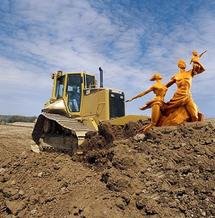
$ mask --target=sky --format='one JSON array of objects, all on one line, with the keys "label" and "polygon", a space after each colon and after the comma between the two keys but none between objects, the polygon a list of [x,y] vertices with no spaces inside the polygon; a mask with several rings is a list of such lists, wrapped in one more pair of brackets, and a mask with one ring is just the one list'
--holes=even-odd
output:
[{"label": "sky", "polygon": [[[116,88],[124,91],[127,99],[147,89],[153,83],[148,80],[156,71],[162,74],[164,83],[168,82],[173,75],[178,71],[177,64],[178,59],[185,59],[188,70],[192,67],[189,63],[192,56],[192,49],[199,52],[208,51],[200,60],[206,68],[205,72],[193,78],[192,90],[193,98],[200,110],[207,117],[215,117],[215,89],[215,0],[209,0],[73,0],[0,0],[0,114],[35,115],[39,114],[45,102],[50,98],[52,85],[51,74],[59,70],[66,72],[80,72],[85,71],[98,77],[99,73],[98,68],[102,67],[104,71],[104,87]],[[140,112],[138,108],[154,97],[153,93],[126,104],[126,114],[150,114],[150,110]],[[168,91],[165,101],[169,100],[177,88],[174,84]]]}]

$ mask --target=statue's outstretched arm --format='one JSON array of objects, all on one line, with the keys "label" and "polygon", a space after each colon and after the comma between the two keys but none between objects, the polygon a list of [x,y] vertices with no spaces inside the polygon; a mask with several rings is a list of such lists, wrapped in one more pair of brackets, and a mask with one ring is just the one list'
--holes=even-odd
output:
[{"label": "statue's outstretched arm", "polygon": [[127,100],[126,102],[129,102],[135,99],[142,97],[152,91],[153,91],[153,86],[151,87],[145,91],[140,93],[137,95],[133,97],[132,98]]}]

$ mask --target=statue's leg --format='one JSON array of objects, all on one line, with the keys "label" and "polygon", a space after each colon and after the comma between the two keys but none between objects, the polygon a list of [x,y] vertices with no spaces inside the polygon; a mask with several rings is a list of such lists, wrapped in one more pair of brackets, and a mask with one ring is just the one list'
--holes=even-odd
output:
[{"label": "statue's leg", "polygon": [[191,117],[191,121],[193,122],[198,121],[198,109],[196,105],[192,99],[186,104],[186,109]]},{"label": "statue's leg", "polygon": [[161,114],[160,107],[160,105],[159,104],[155,104],[152,106],[151,121],[148,125],[147,125],[143,127],[143,131],[145,134],[148,130],[157,125],[158,122]]}]

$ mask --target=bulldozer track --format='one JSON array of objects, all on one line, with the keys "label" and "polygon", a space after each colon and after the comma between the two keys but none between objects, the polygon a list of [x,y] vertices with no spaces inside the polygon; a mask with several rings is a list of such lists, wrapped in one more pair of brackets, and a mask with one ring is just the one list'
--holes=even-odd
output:
[{"label": "bulldozer track", "polygon": [[[76,150],[78,145],[79,145],[84,141],[86,132],[93,131],[85,125],[79,120],[75,118],[69,118],[58,114],[54,114],[43,112],[44,113],[40,114],[35,125],[32,133],[32,137],[36,144],[40,145],[41,150],[61,150],[68,151],[72,150],[73,153]],[[46,122],[50,120],[52,124],[57,123],[58,128],[53,131],[51,128],[46,130]],[[60,129],[60,136],[58,132],[58,131],[60,127],[61,131]],[[40,139],[41,138],[44,140],[40,141]]]},{"label": "bulldozer track", "polygon": [[86,126],[78,120],[74,118],[69,118],[58,114],[54,114],[48,113],[43,112],[42,115],[48,119],[52,120],[56,122],[60,125],[64,127],[65,128],[75,131],[90,131],[91,129]]},{"label": "bulldozer track", "polygon": [[77,135],[78,139],[78,143],[81,144],[83,141],[87,132],[92,131],[92,129],[91,129],[82,123],[81,124],[80,120],[74,118],[70,118],[57,114],[52,114],[43,112],[42,115],[48,119],[56,122],[61,126],[72,131]]}]

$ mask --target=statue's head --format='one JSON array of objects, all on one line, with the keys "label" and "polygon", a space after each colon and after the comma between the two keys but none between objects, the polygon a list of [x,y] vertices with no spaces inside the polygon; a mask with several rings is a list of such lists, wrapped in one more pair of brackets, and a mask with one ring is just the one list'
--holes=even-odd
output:
[{"label": "statue's head", "polygon": [[186,64],[184,60],[182,59],[181,58],[178,62],[178,67],[181,69],[185,69],[186,68]]},{"label": "statue's head", "polygon": [[198,52],[195,50],[193,50],[192,53],[195,57],[196,56],[198,55]]},{"label": "statue's head", "polygon": [[150,81],[161,80],[162,80],[162,75],[161,77],[160,73],[155,73],[150,79]]}]

